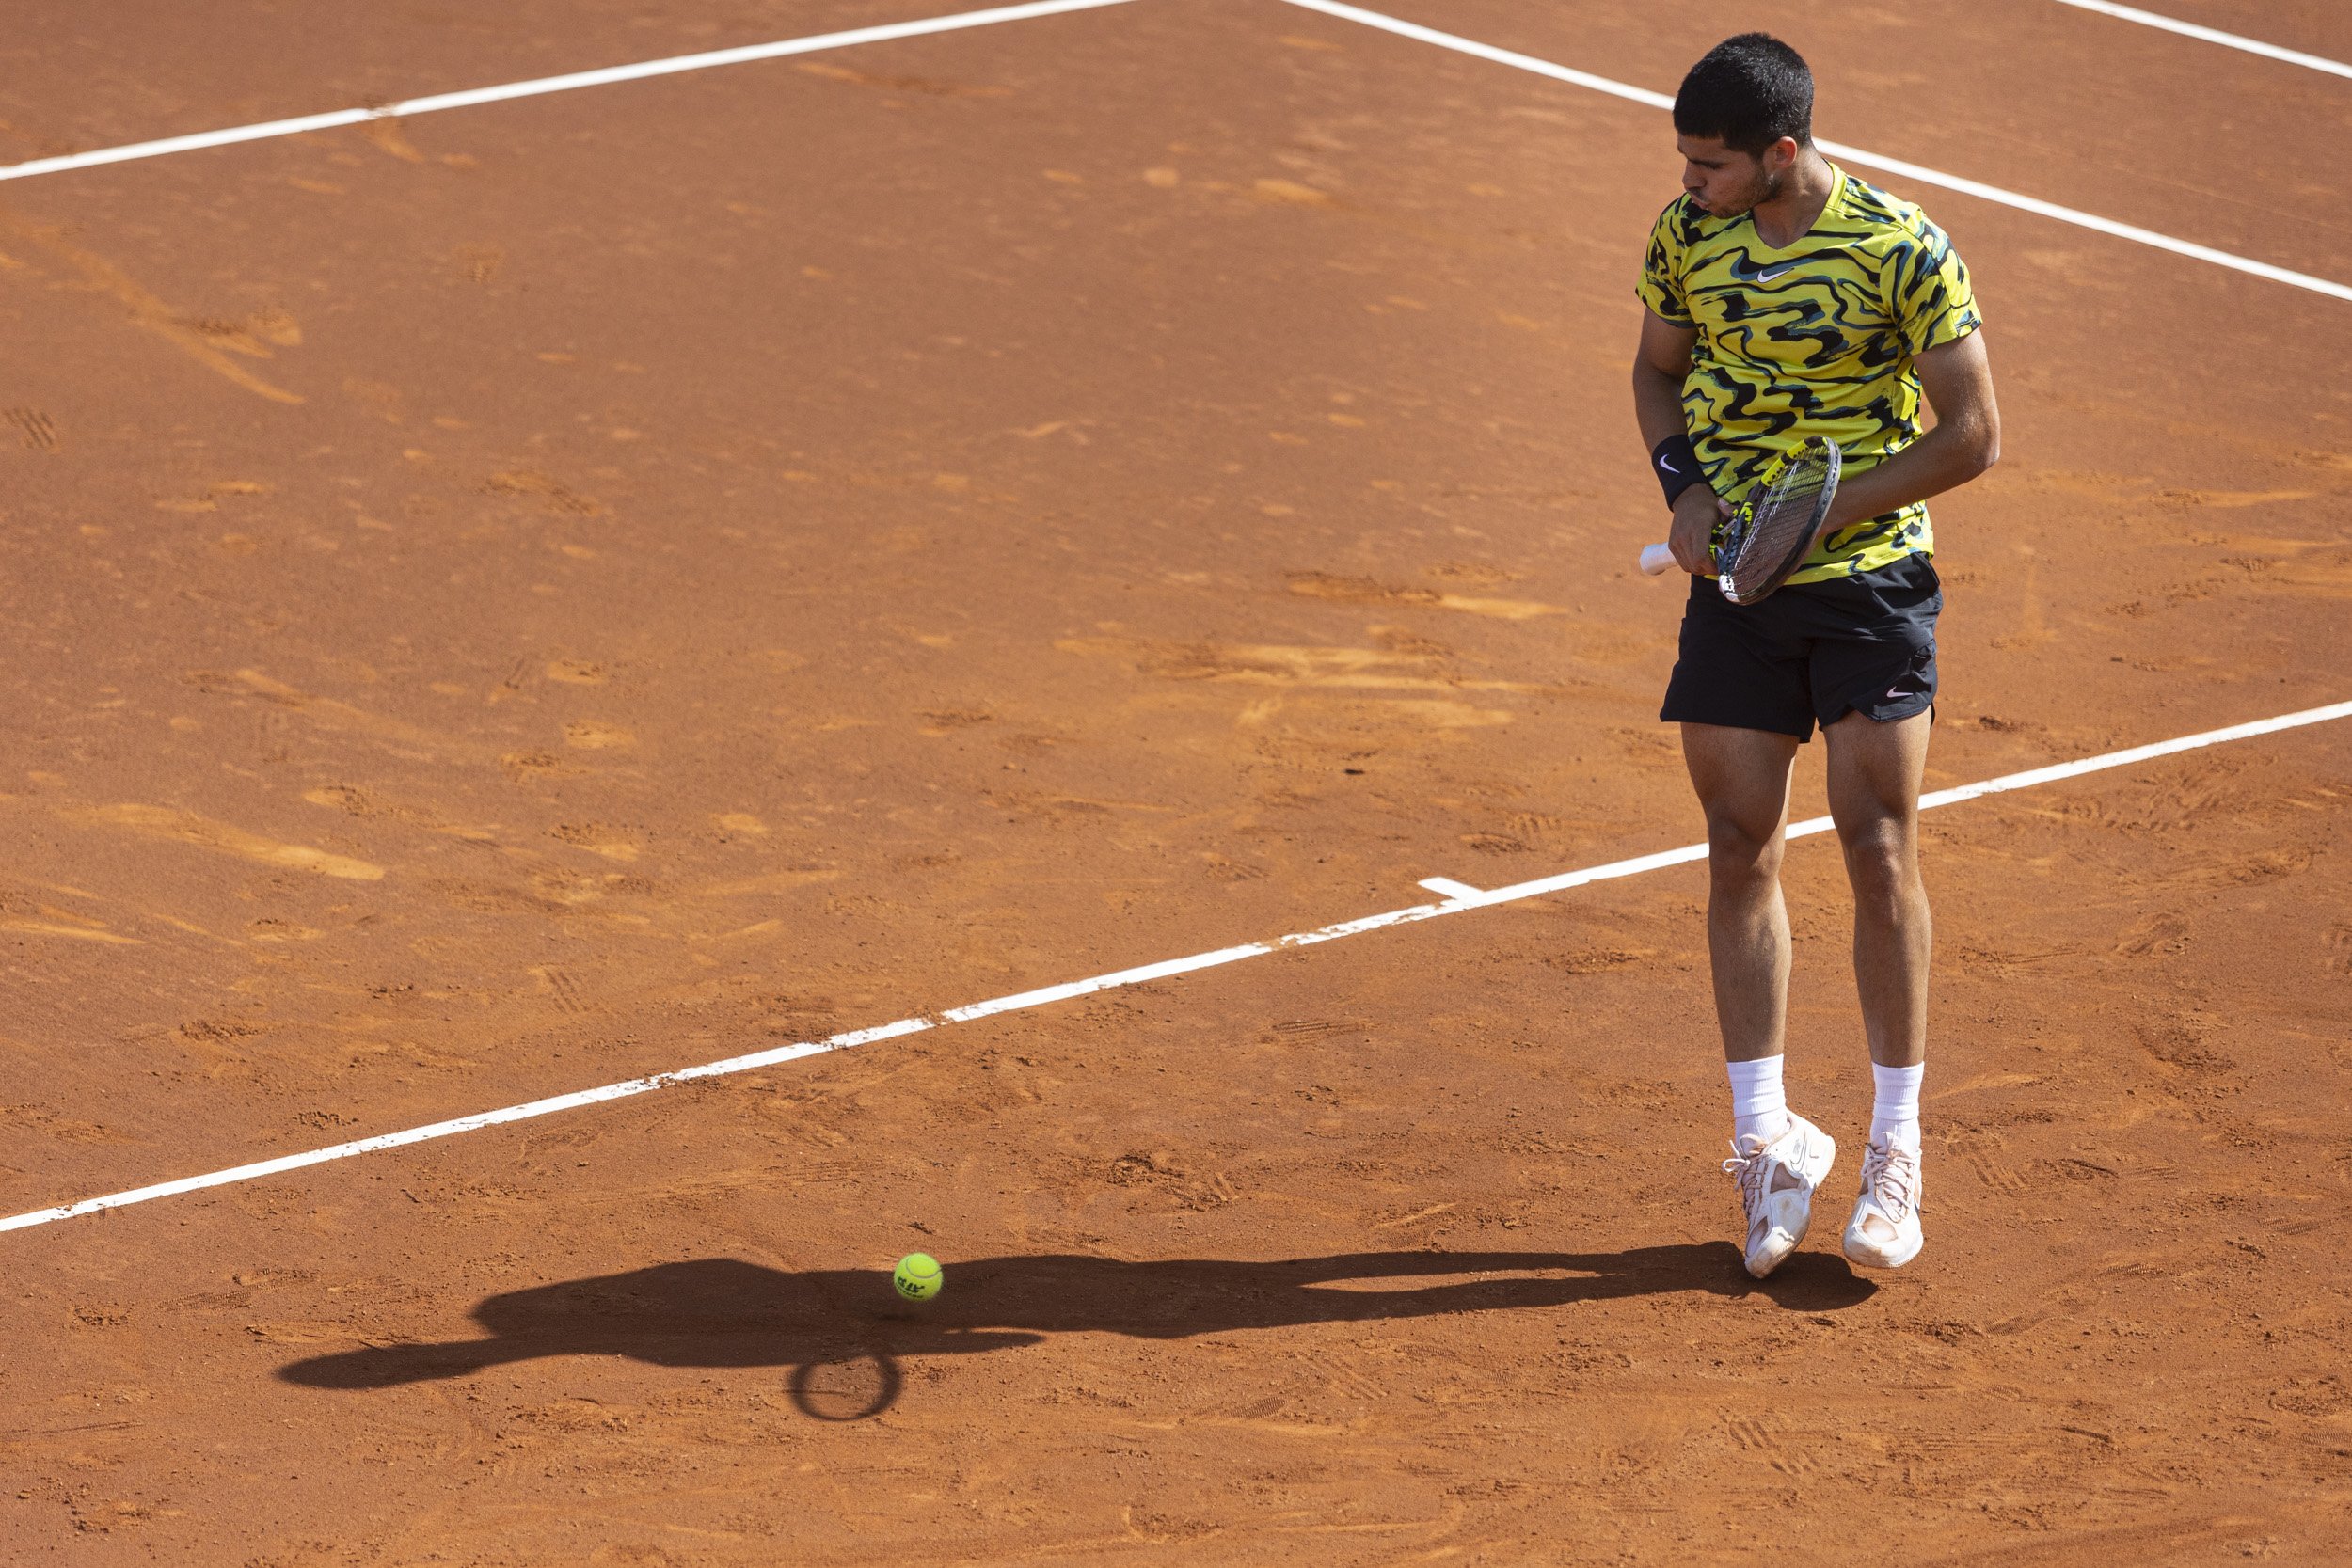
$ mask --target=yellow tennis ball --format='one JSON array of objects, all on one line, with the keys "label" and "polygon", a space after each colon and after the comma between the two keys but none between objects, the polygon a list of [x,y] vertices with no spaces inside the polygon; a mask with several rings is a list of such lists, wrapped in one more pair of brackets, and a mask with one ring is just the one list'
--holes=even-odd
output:
[{"label": "yellow tennis ball", "polygon": [[944,1284],[944,1273],[938,1261],[930,1255],[918,1252],[902,1258],[894,1270],[894,1285],[900,1296],[911,1301],[929,1301],[939,1293]]}]

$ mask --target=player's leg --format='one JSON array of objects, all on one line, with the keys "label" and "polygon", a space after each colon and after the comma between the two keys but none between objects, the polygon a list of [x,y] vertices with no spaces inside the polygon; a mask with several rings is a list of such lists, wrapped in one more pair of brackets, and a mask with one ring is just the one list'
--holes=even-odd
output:
[{"label": "player's leg", "polygon": [[1873,1118],[1864,1154],[1860,1194],[1842,1243],[1848,1260],[1863,1266],[1899,1268],[1915,1257],[1924,1243],[1919,1212],[1921,1181],[1920,1093],[1925,1069],[1926,1023],[1931,923],[1918,867],[1917,800],[1929,742],[1936,681],[1931,626],[1942,602],[1930,564],[1916,562],[1892,568],[1866,590],[1871,617],[1859,638],[1827,642],[1816,659],[1829,762],[1829,798],[1855,900],[1853,957],[1875,1085]]},{"label": "player's leg", "polygon": [[1851,712],[1823,729],[1828,751],[1828,797],[1855,901],[1853,960],[1870,1057],[1874,1066],[1894,1069],[1918,1068],[1925,1061],[1927,992],[1931,938],[1931,914],[1918,866],[1918,797],[1932,720],[1927,711],[1887,722]]},{"label": "player's leg", "polygon": [[1917,864],[1917,798],[1932,720],[1929,712],[1883,722],[1856,712],[1826,727],[1832,807],[1855,899],[1854,960],[1875,1083],[1873,1116],[1856,1205],[1841,1242],[1848,1260],[1862,1266],[1898,1268],[1916,1258],[1924,1240],[1919,1212],[1922,1153],[1918,1103],[1925,1065],[1927,992],[1931,938],[1931,916]]},{"label": "player's leg", "polygon": [[1706,816],[1709,847],[1708,940],[1713,986],[1734,1104],[1733,1157],[1724,1166],[1738,1182],[1746,1227],[1742,1260],[1756,1278],[1770,1274],[1802,1243],[1809,1227],[1811,1196],[1835,1162],[1835,1143],[1815,1125],[1787,1108],[1782,1070],[1790,942],[1778,873],[1784,846],[1789,776],[1799,739],[1788,734],[1687,721],[1681,726],[1686,765]]},{"label": "player's leg", "polygon": [[1854,962],[1877,1088],[1870,1139],[1863,1160],[1862,1193],[1843,1243],[1848,1259],[1866,1266],[1900,1267],[1920,1250],[1918,1095],[1924,1068],[1930,922],[1917,865],[1917,803],[1937,685],[1934,627],[1943,601],[1931,559],[1913,554],[1870,573],[1785,590],[1772,600],[1802,594],[1815,619],[1810,673],[1815,707],[1828,747],[1829,797],[1855,899]]},{"label": "player's leg", "polygon": [[1787,1110],[1781,1069],[1789,944],[1778,878],[1792,759],[1815,727],[1808,640],[1770,599],[1754,607],[1730,607],[1711,581],[1693,578],[1680,632],[1679,654],[1660,717],[1681,727],[1687,767],[1707,817],[1710,843],[1709,951],[1735,1116],[1733,1157],[1724,1167],[1737,1181],[1745,1219],[1744,1263],[1759,1278],[1779,1265],[1803,1239],[1809,1225],[1811,1196],[1835,1161],[1835,1144],[1818,1127]]},{"label": "player's leg", "polygon": [[[1786,997],[1790,961],[1788,921],[1779,881],[1791,768],[1799,743],[1794,737],[1765,731],[1685,722],[1680,729],[1686,767],[1705,815],[1709,850],[1708,945],[1718,1022],[1727,1061],[1741,1063],[1778,1058],[1784,1052]],[[1740,1129],[1774,1136],[1779,1127]]]}]

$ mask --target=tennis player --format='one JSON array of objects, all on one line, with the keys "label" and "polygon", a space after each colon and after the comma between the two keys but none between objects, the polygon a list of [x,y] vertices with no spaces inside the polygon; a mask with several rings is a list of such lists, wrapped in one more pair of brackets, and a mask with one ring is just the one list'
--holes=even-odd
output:
[{"label": "tennis player", "polygon": [[[1687,768],[1708,820],[1710,877],[1708,921],[1714,994],[1733,1096],[1732,1174],[1746,1217],[1745,1268],[1769,1275],[1806,1236],[1813,1196],[1836,1158],[1832,1136],[1787,1106],[1782,1072],[1791,938],[1778,879],[1793,760],[1819,723],[1826,739],[1830,803],[1855,900],[1853,959],[1875,1084],[1874,1113],[1843,1252],[1855,1265],[1899,1268],[1920,1252],[1921,1128],[1931,923],[1916,860],[1916,807],[1937,686],[1934,628],[1942,599],[1925,499],[1980,474],[1998,458],[1998,413],[1969,274],[1944,233],[1915,208],[1829,163],[1811,142],[1812,73],[1792,48],[1752,32],[1718,44],[1684,78],[1673,108],[1685,187],[1653,226],[1638,293],[1645,309],[1632,386],[1638,422],[1674,517],[1668,545],[1692,579],[1661,720],[1679,724]],[[1710,580],[1717,532],[1750,481],[1780,451],[1809,436],[1827,436],[1844,450],[1844,476],[1811,553],[1780,591],[1754,605],[1732,606]],[[1936,421],[1922,433],[1922,394]]]}]

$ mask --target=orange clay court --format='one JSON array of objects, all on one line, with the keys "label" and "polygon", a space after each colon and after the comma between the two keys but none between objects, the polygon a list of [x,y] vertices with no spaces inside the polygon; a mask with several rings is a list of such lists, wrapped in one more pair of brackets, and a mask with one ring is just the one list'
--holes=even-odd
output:
[{"label": "orange clay court", "polygon": [[[1840,157],[1944,225],[1973,269],[2006,417],[2001,466],[1934,504],[1947,603],[1931,791],[2346,704],[2352,598],[2352,14],[2324,0],[2146,0],[2284,58],[2055,0],[1743,12],[1689,0],[1380,0],[1375,11],[1500,55],[1282,0],[1144,0],[1024,14],[99,162],[77,153],[939,15],[940,0],[362,7],[313,0],[22,7],[0,75],[1,513],[8,576],[0,1038],[0,1560],[9,1564],[1724,1563],[2341,1563],[2352,1495],[2352,720],[2319,719],[1939,806],[1922,819],[1938,932],[1925,1109],[1928,1250],[1900,1273],[1856,1273],[1837,1253],[1849,1164],[1804,1251],[1760,1285],[1741,1271],[1697,861],[1480,904],[1477,895],[1681,848],[1704,832],[1661,700],[1686,580],[1634,568],[1664,520],[1628,404],[1643,240],[1681,167],[1667,115],[1542,65],[1662,94],[1725,32],[1769,25],[1812,61],[1825,139],[2198,246],[2217,261]],[[1840,857],[1825,835],[1790,845],[1792,1093],[1845,1139],[1868,1112]],[[946,1265],[936,1302],[901,1305],[890,1267],[919,1249]],[[767,1052],[756,1066],[597,1101],[583,1092]],[[1820,812],[1820,745],[1800,757],[1796,816]],[[568,1095],[523,1120],[445,1124]]]}]

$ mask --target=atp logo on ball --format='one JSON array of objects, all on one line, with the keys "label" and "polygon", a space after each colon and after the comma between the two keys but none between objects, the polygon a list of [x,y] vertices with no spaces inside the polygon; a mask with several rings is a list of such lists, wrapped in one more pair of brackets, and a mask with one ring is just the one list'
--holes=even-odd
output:
[{"label": "atp logo on ball", "polygon": [[928,1254],[916,1253],[901,1258],[895,1270],[893,1277],[894,1287],[902,1298],[912,1301],[928,1301],[936,1297],[944,1285],[944,1273],[938,1261]]}]

